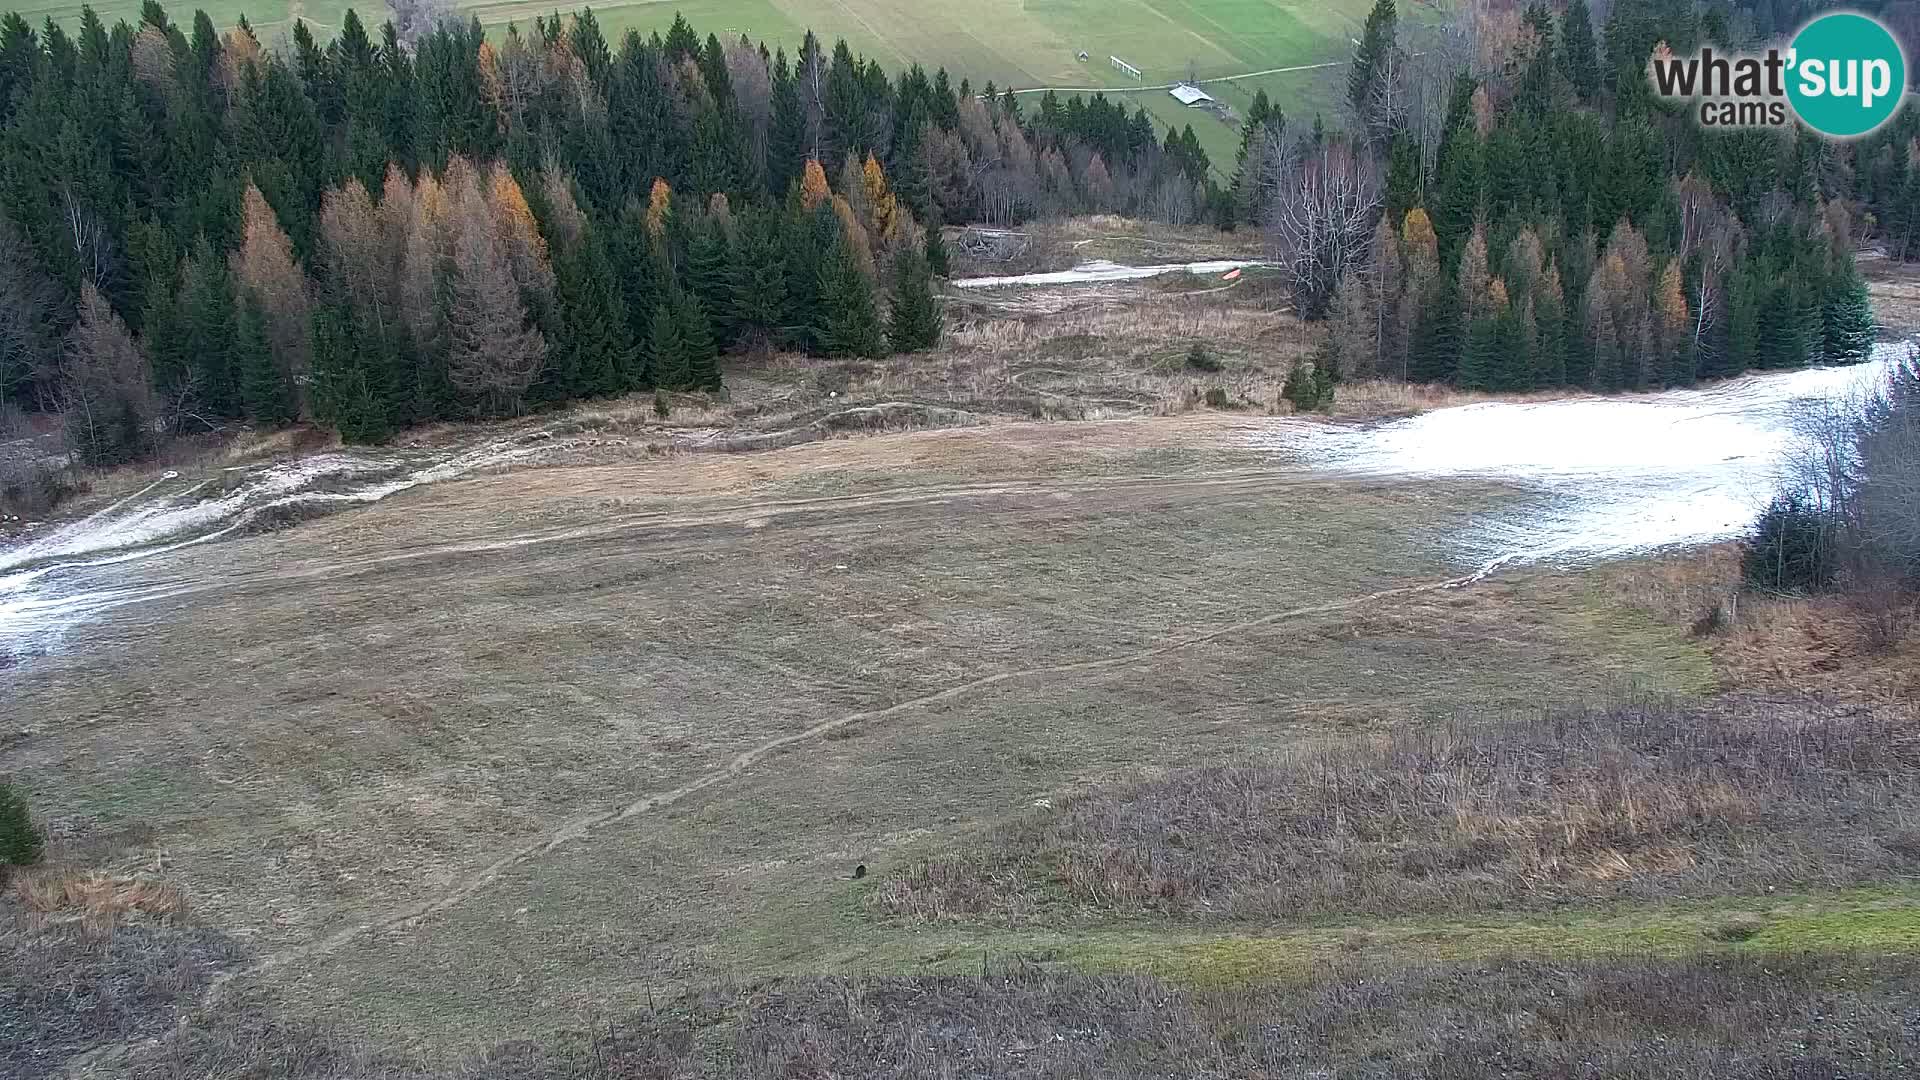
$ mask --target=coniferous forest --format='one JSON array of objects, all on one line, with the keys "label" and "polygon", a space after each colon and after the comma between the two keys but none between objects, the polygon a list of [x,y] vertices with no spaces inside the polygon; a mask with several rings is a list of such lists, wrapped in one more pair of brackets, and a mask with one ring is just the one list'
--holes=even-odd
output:
[{"label": "coniferous forest", "polygon": [[943,330],[931,282],[947,270],[940,224],[1008,223],[1099,211],[1267,232],[1297,312],[1328,327],[1316,378],[1384,376],[1506,391],[1547,387],[1638,388],[1865,355],[1873,325],[1851,251],[1871,234],[1901,257],[1920,256],[1920,182],[1913,112],[1851,146],[1792,131],[1709,132],[1650,94],[1641,69],[1653,48],[1750,42],[1786,17],[1774,6],[1703,7],[1683,0],[1617,0],[1598,27],[1585,4],[1481,7],[1445,32],[1402,26],[1392,0],[1379,0],[1355,52],[1346,115],[1293,122],[1261,95],[1244,118],[1239,160],[1216,171],[1190,127],[1159,139],[1149,115],[1102,96],[1026,98],[917,66],[897,72],[808,36],[797,51],[699,33],[678,17],[667,34],[607,41],[589,9],[487,37],[477,21],[368,25],[352,14],[326,43],[296,21],[290,39],[263,43],[244,22],[222,34],[203,12],[182,23],[148,0],[138,25],[0,19],[0,407],[62,413],[77,460],[97,465],[136,459],[166,435],[311,419],[367,441],[429,419],[503,417],[597,395],[722,389],[722,354],[780,349],[856,358],[931,348]]},{"label": "coniferous forest", "polygon": [[1269,228],[1301,314],[1327,320],[1329,331],[1313,365],[1338,375],[1382,376],[1500,391],[1548,388],[1651,389],[1762,369],[1860,361],[1871,352],[1875,321],[1853,255],[1862,241],[1907,227],[1891,193],[1905,190],[1916,125],[1911,108],[1871,138],[1847,145],[1800,129],[1713,130],[1699,125],[1689,106],[1656,98],[1645,72],[1654,51],[1757,47],[1800,25],[1786,4],[1704,5],[1681,0],[1617,0],[1597,27],[1586,0],[1481,10],[1452,34],[1407,41],[1393,0],[1378,0],[1356,49],[1348,89],[1351,122],[1343,133],[1289,134],[1286,118],[1255,103],[1228,204]]}]

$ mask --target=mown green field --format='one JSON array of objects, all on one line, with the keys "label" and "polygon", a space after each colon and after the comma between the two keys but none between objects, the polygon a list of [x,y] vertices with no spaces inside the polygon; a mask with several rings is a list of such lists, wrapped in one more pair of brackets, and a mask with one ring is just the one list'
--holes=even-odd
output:
[{"label": "mown green field", "polygon": [[[974,0],[962,6],[906,0],[628,0],[593,7],[608,36],[665,29],[680,11],[700,30],[729,37],[742,34],[793,50],[809,28],[827,42],[844,37],[854,49],[895,68],[914,61],[969,78],[975,86],[1127,88],[1138,85],[1112,68],[1107,58],[1115,54],[1142,70],[1144,84],[1163,84],[1196,75],[1203,79],[1345,58],[1370,0]],[[325,38],[337,29],[349,5],[345,0],[215,0],[200,5],[223,27],[245,15],[268,43],[301,17]],[[1234,141],[1221,123],[1184,109],[1160,90],[1136,95],[1162,123],[1193,123],[1209,153],[1230,165]],[[565,0],[480,0],[460,4],[492,28],[571,8]],[[1290,112],[1311,113],[1325,96],[1311,72],[1277,77],[1268,88]],[[15,7],[35,25],[45,18],[77,22],[80,3],[39,1]],[[139,0],[107,0],[92,6],[108,22],[138,19]],[[1237,105],[1249,98],[1256,81],[1234,84],[1220,96]],[[370,23],[385,19],[385,5],[355,5]],[[180,3],[169,10],[183,21],[193,10]]]}]

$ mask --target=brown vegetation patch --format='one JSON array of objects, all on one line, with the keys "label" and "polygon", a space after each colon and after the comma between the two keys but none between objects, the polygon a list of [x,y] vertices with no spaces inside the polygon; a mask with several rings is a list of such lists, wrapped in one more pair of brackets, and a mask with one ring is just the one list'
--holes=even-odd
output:
[{"label": "brown vegetation patch", "polygon": [[98,871],[59,867],[29,869],[16,874],[12,883],[13,895],[25,912],[43,922],[78,922],[85,928],[98,932],[108,931],[131,917],[142,916],[163,920],[184,916],[187,906],[178,887],[145,877],[116,875]]},{"label": "brown vegetation patch", "polygon": [[1674,959],[1622,957],[1561,961],[1501,959],[1472,964],[1341,965],[1302,981],[1188,992],[1146,976],[1057,974],[1018,963],[1011,972],[959,977],[799,978],[691,994],[640,1014],[603,1020],[588,1031],[506,1043],[448,1069],[364,1048],[366,1041],[230,1007],[135,1063],[134,1075],[160,1077],[420,1078],[455,1075],[472,1080],[645,1077],[842,1078],[944,1077],[968,1080],[1080,1077],[1373,1077],[1600,1076],[1624,1078],[1798,1076],[1908,1076],[1920,1060],[1909,1026],[1920,962],[1911,957],[1719,954]]},{"label": "brown vegetation patch", "polygon": [[1399,915],[1545,906],[1572,901],[1718,895],[1733,890],[1860,883],[1913,872],[1915,863],[1899,838],[1920,807],[1920,728],[1911,712],[1742,703],[1692,709],[1646,705],[1509,723],[1464,722],[1404,728],[1378,738],[1265,763],[1202,768],[1078,797],[1001,827],[974,848],[928,858],[885,882],[866,902],[877,915],[921,921],[966,920],[1036,923],[1155,915],[1202,921],[1278,921],[1346,914]]},{"label": "brown vegetation patch", "polygon": [[[178,894],[150,883],[100,882],[83,875],[50,875],[0,903],[0,1075],[23,1080],[59,1075],[80,1055],[163,1034],[198,1004],[215,973],[236,961],[241,951],[231,938],[204,928],[124,921],[128,911],[178,910]],[[48,922],[44,913],[24,907],[23,903],[70,914],[74,908],[122,920],[109,934],[76,922]]]},{"label": "brown vegetation patch", "polygon": [[1920,599],[1906,598],[1892,613],[1882,604],[1864,605],[1849,595],[1773,596],[1741,590],[1739,544],[1723,544],[1704,551],[1633,563],[1603,571],[1626,601],[1671,625],[1687,625],[1705,641],[1720,685],[1731,689],[1778,694],[1815,693],[1827,698],[1872,701],[1913,701],[1920,697]]}]

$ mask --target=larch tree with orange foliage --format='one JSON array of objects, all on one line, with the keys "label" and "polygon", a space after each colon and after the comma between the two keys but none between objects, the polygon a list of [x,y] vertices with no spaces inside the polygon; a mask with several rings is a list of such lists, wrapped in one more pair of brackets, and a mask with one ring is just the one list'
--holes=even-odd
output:
[{"label": "larch tree with orange foliage", "polygon": [[[240,246],[230,255],[231,272],[243,303],[252,303],[259,313],[273,361],[285,386],[297,388],[305,384],[310,368],[310,288],[305,274],[294,259],[291,241],[258,188],[249,183],[242,194]],[[251,373],[254,385],[260,388],[267,379],[263,372]],[[296,392],[294,399],[297,410],[304,415],[306,404]]]},{"label": "larch tree with orange foliage", "polygon": [[802,174],[800,193],[803,208],[810,211],[815,209],[831,196],[824,170],[817,159],[809,158],[805,163]]},{"label": "larch tree with orange foliage", "polygon": [[447,212],[445,220],[448,242],[444,330],[447,379],[481,416],[512,415],[520,410],[547,354],[545,337],[530,325],[517,269],[511,215],[499,218],[492,191],[483,191],[477,171],[450,163],[444,178]]}]

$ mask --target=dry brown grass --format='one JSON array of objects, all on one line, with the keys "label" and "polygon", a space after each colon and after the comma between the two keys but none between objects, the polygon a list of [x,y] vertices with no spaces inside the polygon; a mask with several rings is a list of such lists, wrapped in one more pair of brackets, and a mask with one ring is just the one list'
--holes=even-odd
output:
[{"label": "dry brown grass", "polygon": [[1431,410],[1496,401],[1545,401],[1577,396],[1577,392],[1562,390],[1520,394],[1499,394],[1462,390],[1442,384],[1419,384],[1380,379],[1344,382],[1337,389],[1335,401],[1330,411],[1335,418],[1372,419],[1403,417]]},{"label": "dry brown grass", "polygon": [[76,922],[92,932],[108,932],[129,918],[139,916],[165,921],[183,916],[187,910],[184,896],[176,886],[146,877],[118,875],[95,870],[56,866],[26,869],[15,874],[11,884],[14,897],[24,911],[40,922]]},{"label": "dry brown grass", "polygon": [[1656,900],[1770,888],[1833,886],[1885,880],[1918,870],[1911,823],[1920,815],[1920,723],[1910,709],[1863,710],[1731,701],[1710,709],[1642,706],[1508,723],[1475,718],[1418,727],[1266,763],[1195,769],[1074,798],[1003,826],[975,847],[917,862],[868,896],[869,909],[887,918],[1046,924],[1150,915],[1200,921],[1283,921],[1327,916],[1455,913],[1621,898]]},{"label": "dry brown grass", "polygon": [[1893,621],[1898,631],[1890,641],[1885,638],[1885,611],[1864,609],[1848,595],[1771,596],[1741,591],[1739,544],[1722,544],[1709,549],[1623,565],[1602,571],[1609,584],[1629,603],[1672,625],[1690,626],[1705,642],[1722,687],[1774,694],[1815,693],[1827,698],[1872,701],[1909,701],[1920,699],[1920,602],[1905,601],[1906,617]]},{"label": "dry brown grass", "polygon": [[[178,912],[178,895],[150,883],[92,882],[83,875],[67,880],[42,880],[31,889],[0,899],[0,1075],[25,1080],[62,1075],[82,1055],[126,1045],[137,1045],[174,1030],[181,1017],[199,1005],[213,976],[239,959],[240,950],[232,938],[173,919],[125,921],[129,911]],[[108,934],[79,921],[49,921],[47,913],[25,909],[22,902],[55,905],[54,912],[72,914],[76,905],[100,917],[123,920]]]},{"label": "dry brown grass", "polygon": [[129,1074],[145,1078],[207,1078],[551,1080],[724,1077],[788,1080],[936,1077],[964,1080],[1167,1077],[1358,1078],[1613,1077],[1617,1078],[1902,1077],[1920,1065],[1911,1018],[1920,963],[1908,956],[1704,954],[1680,958],[1622,957],[1558,961],[1500,959],[1465,965],[1412,961],[1399,966],[1342,965],[1320,971],[1304,981],[1190,991],[1144,976],[1049,973],[1018,961],[981,976],[898,978],[815,977],[719,988],[662,1002],[650,1011],[604,1019],[586,1030],[499,1045],[449,1067],[376,1051],[364,1037],[274,1020],[257,1009],[232,1007],[132,1060]]},{"label": "dry brown grass", "polygon": [[1900,336],[1920,332],[1920,266],[1893,262],[1881,254],[1858,259],[1858,265],[1867,283],[1876,318],[1884,334]]}]

